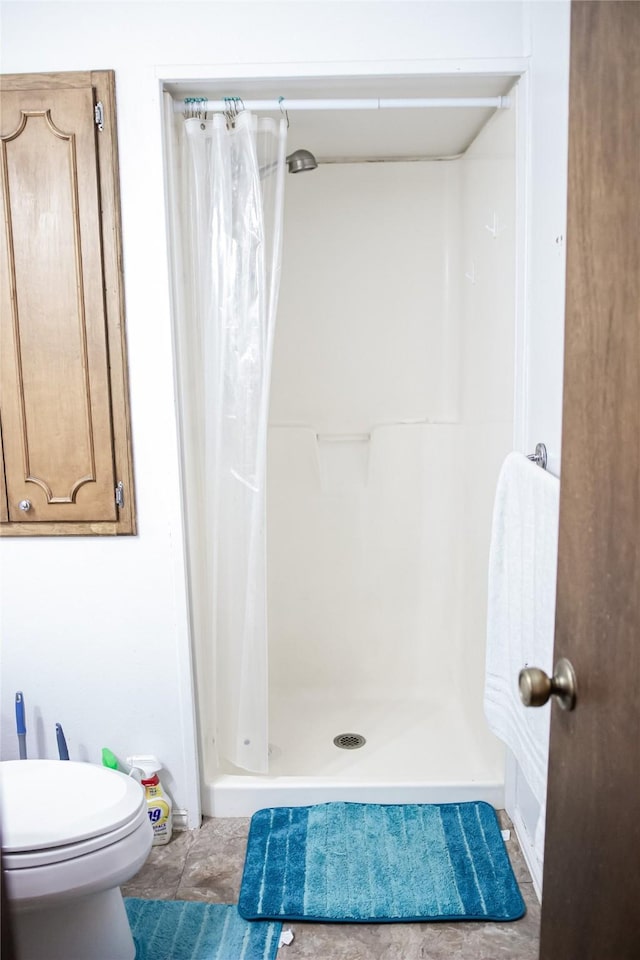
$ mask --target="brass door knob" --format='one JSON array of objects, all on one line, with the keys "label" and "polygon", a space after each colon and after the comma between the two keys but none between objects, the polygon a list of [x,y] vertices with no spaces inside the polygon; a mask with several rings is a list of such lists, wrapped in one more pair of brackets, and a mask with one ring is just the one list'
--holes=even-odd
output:
[{"label": "brass door knob", "polygon": [[543,670],[535,667],[529,667],[520,671],[519,678],[519,689],[522,702],[526,707],[538,707],[544,705],[551,696],[556,696],[562,709],[573,710],[576,703],[576,676],[572,665],[566,658],[561,658],[556,664],[553,677],[549,678]]}]

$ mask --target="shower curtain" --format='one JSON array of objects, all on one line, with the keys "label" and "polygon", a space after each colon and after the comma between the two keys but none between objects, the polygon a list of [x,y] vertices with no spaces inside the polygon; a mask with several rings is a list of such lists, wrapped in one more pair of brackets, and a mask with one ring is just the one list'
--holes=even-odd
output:
[{"label": "shower curtain", "polygon": [[187,203],[189,240],[183,270],[190,301],[188,334],[182,334],[182,391],[189,395],[183,407],[188,419],[186,469],[195,472],[187,491],[192,609],[196,608],[197,643],[208,645],[207,663],[212,675],[204,686],[211,700],[205,712],[214,728],[204,733],[214,747],[216,758],[253,772],[268,772],[268,706],[266,584],[266,467],[269,391],[281,259],[286,133],[286,123],[241,112],[235,118],[217,114],[207,121],[197,116],[184,121],[186,149],[183,198]]}]

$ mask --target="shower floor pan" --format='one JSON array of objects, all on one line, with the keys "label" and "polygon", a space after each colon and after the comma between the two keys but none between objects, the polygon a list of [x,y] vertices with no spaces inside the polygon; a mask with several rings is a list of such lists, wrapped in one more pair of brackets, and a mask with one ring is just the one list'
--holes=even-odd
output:
[{"label": "shower floor pan", "polygon": [[[244,817],[264,807],[302,805],[338,800],[357,802],[400,803],[439,803],[483,800],[499,808],[504,806],[504,747],[488,730],[482,717],[471,718],[450,703],[428,703],[419,701],[326,699],[286,691],[272,693],[270,772],[266,775],[245,774],[230,766],[222,770],[206,784],[203,797],[203,813],[219,817]],[[356,749],[341,749],[333,743],[335,736],[346,733],[363,735],[367,743]]]}]

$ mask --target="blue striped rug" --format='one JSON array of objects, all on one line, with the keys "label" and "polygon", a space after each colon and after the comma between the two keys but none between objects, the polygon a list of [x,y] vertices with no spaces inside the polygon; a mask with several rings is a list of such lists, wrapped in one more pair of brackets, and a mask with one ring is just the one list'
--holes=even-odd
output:
[{"label": "blue striped rug", "polygon": [[359,922],[471,920],[518,920],[526,910],[511,867],[494,809],[483,801],[457,804],[419,805],[388,805],[345,803],[330,803],[306,807],[272,808],[259,811],[252,817],[238,910],[243,918]]},{"label": "blue striped rug", "polygon": [[275,960],[282,924],[272,922],[248,923],[240,917],[235,905],[217,904],[195,901],[168,901],[125,898],[125,905],[136,948],[136,960]]}]

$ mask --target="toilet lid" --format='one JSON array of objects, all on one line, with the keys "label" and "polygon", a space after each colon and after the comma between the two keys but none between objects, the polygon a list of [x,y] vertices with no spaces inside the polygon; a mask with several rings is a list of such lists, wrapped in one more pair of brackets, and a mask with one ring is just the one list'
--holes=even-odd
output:
[{"label": "toilet lid", "polygon": [[93,764],[70,761],[26,760],[0,762],[0,792],[2,800],[2,848],[5,853],[39,850],[79,842],[117,829],[136,817],[145,801],[143,789],[137,781],[121,773]]}]

